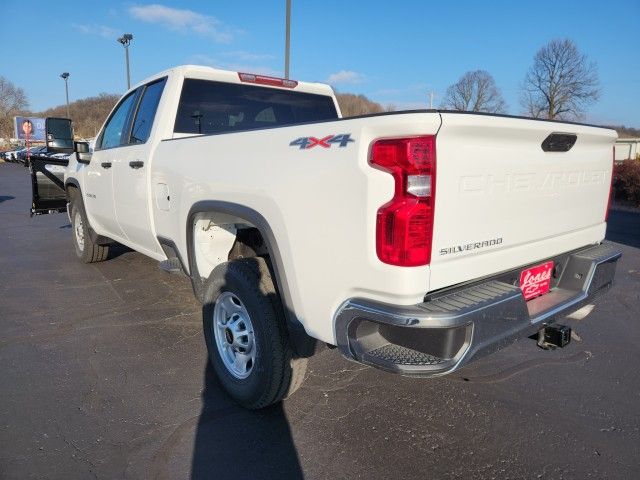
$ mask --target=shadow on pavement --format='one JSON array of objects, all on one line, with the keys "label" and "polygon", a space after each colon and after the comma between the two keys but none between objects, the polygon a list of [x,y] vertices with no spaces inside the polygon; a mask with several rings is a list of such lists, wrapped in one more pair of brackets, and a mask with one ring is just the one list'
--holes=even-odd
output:
[{"label": "shadow on pavement", "polygon": [[133,252],[135,251],[130,248],[117,242],[111,245],[109,249],[109,254],[107,259],[110,260],[114,259],[126,253]]},{"label": "shadow on pavement", "polygon": [[2,203],[2,202],[15,199],[15,197],[13,196],[0,196],[0,203]]},{"label": "shadow on pavement", "polygon": [[636,248],[640,248],[640,211],[635,212],[615,210],[611,210],[608,217],[606,237],[609,240]]},{"label": "shadow on pavement", "polygon": [[[135,251],[130,248],[117,242],[112,244],[109,250],[109,254],[107,258],[109,260],[114,259],[126,253],[133,252]],[[71,229],[72,225],[68,223],[57,228],[62,230]]]},{"label": "shadow on pavement", "polygon": [[212,367],[208,361],[204,379],[203,406],[197,426],[192,462],[191,479],[214,479],[219,480],[245,478],[263,478],[302,479],[303,475],[288,423],[281,403],[260,411],[249,411],[233,404],[218,382]]},{"label": "shadow on pavement", "polygon": [[[207,363],[204,376],[204,391],[202,395],[202,410],[198,421],[193,453],[191,479],[214,479],[218,480],[244,478],[269,479],[302,479],[303,474],[288,422],[281,402],[260,410],[249,410],[236,405],[226,393],[216,374],[211,358]],[[271,291],[269,273],[256,258],[238,258],[238,268],[225,267],[220,273],[214,272],[205,289],[205,303],[202,310],[205,328],[205,340],[216,350],[215,327],[205,319],[216,322],[213,314],[218,292],[231,292],[238,295],[250,323],[245,330],[233,331],[227,327],[225,331],[226,341],[233,346],[239,341],[233,351],[244,352],[243,358],[254,352],[255,358],[246,363],[244,367],[252,369],[250,376],[244,382],[260,381],[272,369],[278,370],[271,363],[271,348],[277,348],[274,343],[265,344],[274,332],[282,332],[280,328],[272,330],[268,327],[280,324],[281,329],[286,329],[283,307],[277,294]],[[282,375],[293,375],[293,362],[289,362]],[[225,322],[242,317],[235,311]],[[225,368],[219,353],[215,352],[221,368]],[[246,396],[244,388],[238,387],[240,397]],[[225,271],[222,283],[216,278]],[[250,340],[254,331],[256,340]]]}]

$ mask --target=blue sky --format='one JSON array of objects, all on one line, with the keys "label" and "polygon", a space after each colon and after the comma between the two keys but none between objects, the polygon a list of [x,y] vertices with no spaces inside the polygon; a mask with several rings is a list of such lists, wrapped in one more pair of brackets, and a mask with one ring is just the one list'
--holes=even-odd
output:
[{"label": "blue sky", "polygon": [[[428,105],[428,92],[433,90],[437,107],[447,87],[468,70],[483,69],[492,73],[507,102],[509,113],[520,114],[519,87],[536,51],[550,39],[564,37],[572,39],[583,53],[597,63],[603,92],[601,99],[588,110],[587,121],[640,127],[640,53],[639,48],[640,0],[616,1],[455,1],[384,1],[292,0],[291,78],[331,83],[338,91],[364,94],[373,100],[403,108],[422,108]],[[187,63],[205,64],[227,69],[283,75],[285,0],[267,0],[187,2],[167,1],[159,3],[21,0],[3,0],[0,10],[4,21],[0,34],[1,74],[26,91],[33,111],[64,104],[64,85],[58,74],[70,71],[69,86],[71,101],[104,92],[122,93],[126,86],[123,48],[115,39],[125,32],[135,35],[130,48],[132,83],[171,66]]]}]

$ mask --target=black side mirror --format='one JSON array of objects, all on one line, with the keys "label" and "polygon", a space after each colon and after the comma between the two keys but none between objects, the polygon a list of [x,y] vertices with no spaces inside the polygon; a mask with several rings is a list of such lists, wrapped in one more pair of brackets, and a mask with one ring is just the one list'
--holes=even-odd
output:
[{"label": "black side mirror", "polygon": [[89,142],[74,142],[74,150],[76,153],[76,158],[79,163],[85,164],[89,164],[91,160],[92,154],[90,151]]},{"label": "black side mirror", "polygon": [[45,120],[46,144],[48,152],[57,153],[71,153],[74,147],[72,123],[70,119],[62,118],[47,117]]}]

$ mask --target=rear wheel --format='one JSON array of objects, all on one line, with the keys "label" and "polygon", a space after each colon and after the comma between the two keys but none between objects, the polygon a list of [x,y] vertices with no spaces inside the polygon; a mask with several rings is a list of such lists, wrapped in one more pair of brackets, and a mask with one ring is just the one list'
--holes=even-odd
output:
[{"label": "rear wheel", "polygon": [[256,350],[254,329],[248,311],[238,296],[231,292],[225,291],[220,294],[214,305],[212,327],[218,354],[227,370],[237,379],[243,379],[249,376],[255,364]]},{"label": "rear wheel", "polygon": [[76,254],[81,261],[85,263],[90,263],[102,261],[107,258],[109,251],[109,245],[99,245],[93,242],[89,230],[89,225],[82,201],[77,195],[74,195],[71,205],[71,217],[73,237]]},{"label": "rear wheel", "polygon": [[306,359],[296,358],[290,344],[281,303],[272,280],[266,261],[259,257],[234,260],[220,265],[213,270],[205,287],[205,304],[203,310],[203,327],[209,358],[223,387],[235,401],[246,408],[260,409],[284,399],[299,387],[303,380],[306,368]]}]

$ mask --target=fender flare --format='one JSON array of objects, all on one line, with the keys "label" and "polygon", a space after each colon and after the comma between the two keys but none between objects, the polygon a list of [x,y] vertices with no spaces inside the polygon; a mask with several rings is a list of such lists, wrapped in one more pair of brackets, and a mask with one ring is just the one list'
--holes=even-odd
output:
[{"label": "fender flare", "polygon": [[65,179],[65,189],[69,187],[69,186],[73,186],[77,188],[79,190],[81,190],[80,184],[79,184],[78,180],[72,177]]},{"label": "fender flare", "polygon": [[268,222],[260,213],[253,209],[239,204],[224,201],[208,200],[195,203],[190,209],[187,217],[186,228],[187,261],[194,292],[197,298],[202,302],[204,282],[198,271],[194,253],[195,249],[193,234],[193,224],[194,218],[197,214],[211,212],[227,214],[243,219],[256,227],[261,234],[269,253],[272,268],[276,283],[276,288],[281,298],[290,340],[298,357],[310,357],[315,353],[319,342],[307,334],[302,323],[296,315],[292,307],[292,301],[289,287],[281,254],[274,234]]}]

